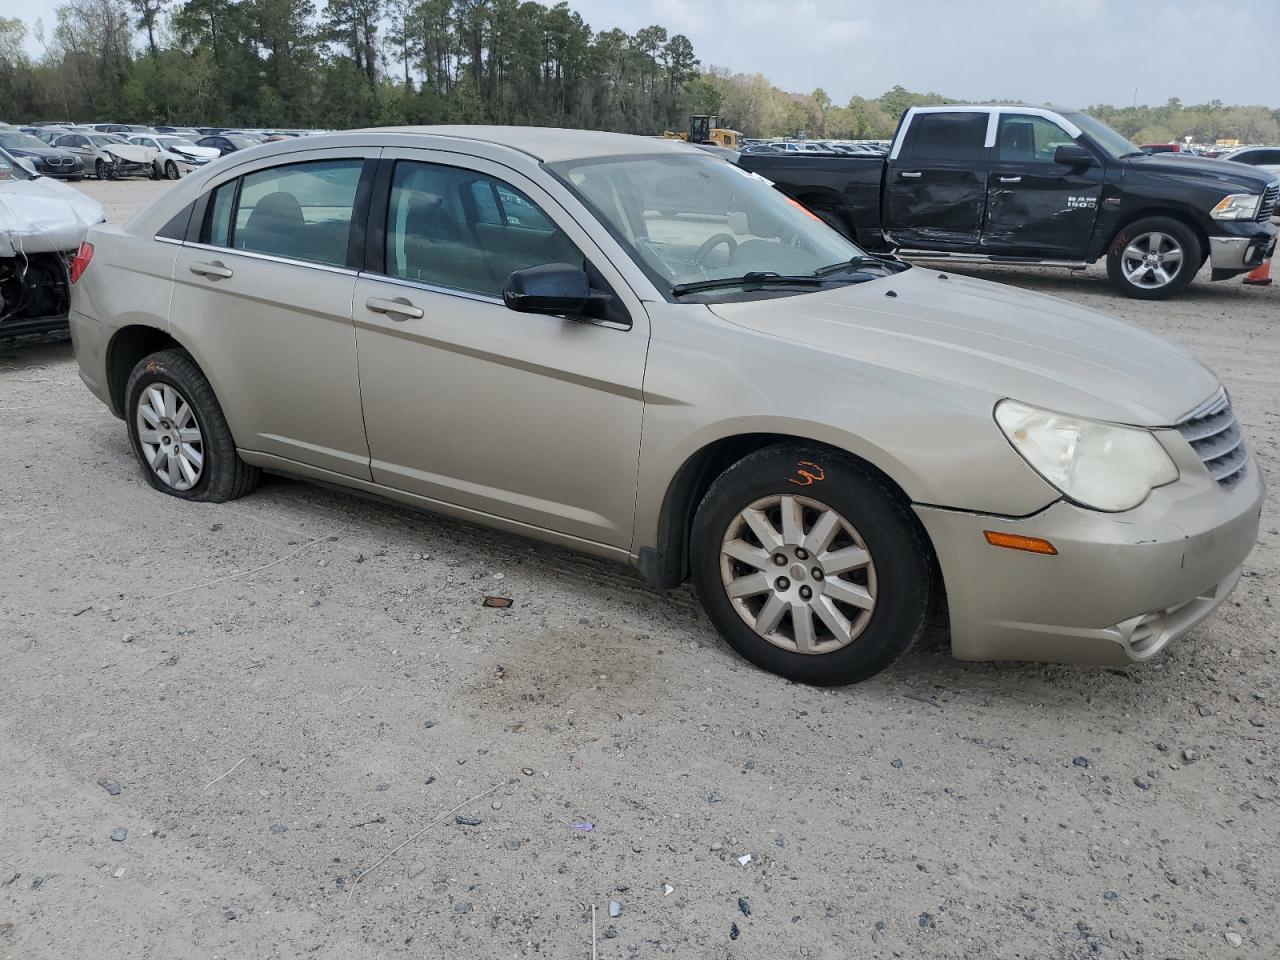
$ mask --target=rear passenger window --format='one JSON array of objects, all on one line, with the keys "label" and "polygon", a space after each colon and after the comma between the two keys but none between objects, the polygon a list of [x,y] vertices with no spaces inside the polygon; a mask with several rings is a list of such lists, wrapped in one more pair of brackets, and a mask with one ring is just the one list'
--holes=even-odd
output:
[{"label": "rear passenger window", "polygon": [[549,263],[568,263],[585,267],[584,257],[569,238],[523,193],[495,178],[460,168],[414,162],[398,162],[394,172],[386,232],[386,274],[437,286],[499,297],[508,276],[516,270]]},{"label": "rear passenger window", "polygon": [[[259,171],[219,187],[211,198],[206,228],[206,243],[333,266],[346,266],[349,235],[357,190],[364,161],[353,159],[293,164]],[[234,189],[238,181],[238,198]]]},{"label": "rear passenger window", "polygon": [[957,112],[953,113],[925,113],[915,115],[911,122],[911,133],[903,155],[903,159],[969,161],[983,159],[988,115],[980,112]]}]

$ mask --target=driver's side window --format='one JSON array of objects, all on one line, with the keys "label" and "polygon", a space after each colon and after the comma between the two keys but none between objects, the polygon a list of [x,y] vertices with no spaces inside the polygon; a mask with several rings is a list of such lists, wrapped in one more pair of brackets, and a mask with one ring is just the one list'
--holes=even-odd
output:
[{"label": "driver's side window", "polygon": [[1076,143],[1057,123],[1035,115],[1013,114],[1002,114],[999,121],[996,159],[1000,162],[1029,162],[1052,163],[1057,147]]},{"label": "driver's side window", "polygon": [[515,271],[550,263],[566,263],[585,268],[585,258],[575,245],[531,199],[512,186],[482,173],[457,167],[401,160],[395,167],[386,226],[386,274],[445,288],[499,297],[508,276]]}]

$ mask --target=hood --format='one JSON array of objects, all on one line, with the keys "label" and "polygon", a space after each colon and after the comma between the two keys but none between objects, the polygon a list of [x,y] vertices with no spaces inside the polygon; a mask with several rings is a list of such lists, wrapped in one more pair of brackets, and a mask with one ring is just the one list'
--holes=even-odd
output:
[{"label": "hood", "polygon": [[1059,412],[1108,421],[1147,426],[1170,426],[1219,389],[1216,376],[1174,343],[1128,323],[1062,301],[1008,286],[916,267],[892,277],[792,297],[708,305],[714,313],[730,323],[793,342],[800,342],[851,360],[989,393],[993,402],[1008,397]]},{"label": "hood", "polygon": [[181,155],[189,156],[197,158],[204,158],[211,159],[220,156],[220,151],[216,148],[193,145],[191,146],[174,146],[169,148],[170,152]]},{"label": "hood", "polygon": [[104,211],[101,204],[75,189],[44,177],[36,179],[0,181],[0,257],[12,257],[19,253],[73,251],[78,247],[89,227],[104,220]]},{"label": "hood", "polygon": [[131,144],[109,144],[100,148],[103,152],[129,162],[150,164],[158,155],[158,151],[152,148]]},{"label": "hood", "polygon": [[4,148],[8,153],[17,156],[63,158],[74,157],[74,155],[60,148],[50,147],[20,147],[18,148]]},{"label": "hood", "polygon": [[1220,182],[1224,187],[1235,188],[1243,187],[1251,191],[1259,192],[1275,179],[1274,175],[1248,165],[1225,160],[1184,155],[1180,157],[1170,154],[1151,155],[1126,159],[1126,167],[1136,172],[1151,173],[1162,175],[1183,175],[1206,181]]}]

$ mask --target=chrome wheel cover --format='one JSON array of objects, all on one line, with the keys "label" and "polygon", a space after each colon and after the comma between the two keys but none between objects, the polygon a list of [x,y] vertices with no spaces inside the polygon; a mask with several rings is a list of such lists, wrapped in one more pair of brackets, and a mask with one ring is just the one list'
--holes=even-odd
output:
[{"label": "chrome wheel cover", "polygon": [[192,489],[200,480],[204,465],[204,449],[202,433],[192,405],[171,385],[158,382],[147,386],[139,396],[135,416],[135,424],[143,457],[155,475],[166,485],[175,490],[184,491]]},{"label": "chrome wheel cover", "polygon": [[1178,275],[1183,265],[1184,251],[1176,239],[1166,233],[1155,231],[1137,236],[1126,246],[1121,255],[1121,266],[1127,280],[1135,286],[1145,289],[1158,289],[1171,283]]},{"label": "chrome wheel cover", "polygon": [[832,653],[849,645],[866,629],[876,605],[877,585],[874,563],[860,534],[841,514],[817,500],[800,496],[774,495],[753,502],[732,519],[723,539],[720,556],[721,581],[736,612],[759,637],[789,652],[812,655]]}]

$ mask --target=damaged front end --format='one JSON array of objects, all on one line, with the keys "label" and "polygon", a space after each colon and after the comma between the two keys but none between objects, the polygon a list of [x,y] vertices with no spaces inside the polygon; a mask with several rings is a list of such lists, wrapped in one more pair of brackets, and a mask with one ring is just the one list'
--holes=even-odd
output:
[{"label": "damaged front end", "polygon": [[105,219],[101,205],[73,189],[42,177],[19,178],[25,169],[0,170],[8,176],[0,179],[0,342],[68,336],[69,264],[89,227]]}]

